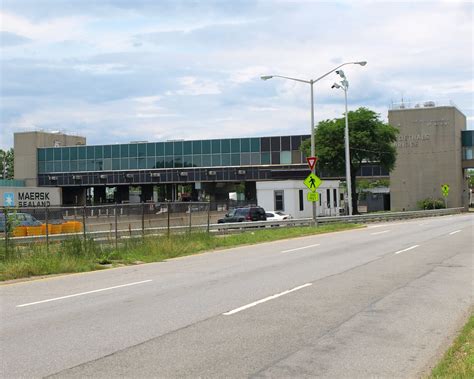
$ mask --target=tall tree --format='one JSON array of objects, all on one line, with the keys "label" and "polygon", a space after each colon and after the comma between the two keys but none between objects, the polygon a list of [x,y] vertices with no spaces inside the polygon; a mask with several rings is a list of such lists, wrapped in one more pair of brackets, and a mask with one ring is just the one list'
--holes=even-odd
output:
[{"label": "tall tree", "polygon": [[13,179],[14,177],[14,153],[13,148],[12,148],[8,150],[4,150],[0,149],[0,177],[4,179]]},{"label": "tall tree", "polygon": [[[362,107],[348,113],[350,152],[350,160],[352,192],[352,204],[353,214],[358,214],[357,207],[358,196],[356,190],[356,174],[361,167],[363,162],[376,162],[389,171],[393,170],[396,159],[396,150],[394,144],[398,130],[382,121],[377,113],[366,108]],[[315,131],[315,148],[319,169],[338,175],[345,176],[345,148],[344,139],[345,117],[321,121]],[[306,155],[310,157],[310,139],[303,141],[301,149]]]}]

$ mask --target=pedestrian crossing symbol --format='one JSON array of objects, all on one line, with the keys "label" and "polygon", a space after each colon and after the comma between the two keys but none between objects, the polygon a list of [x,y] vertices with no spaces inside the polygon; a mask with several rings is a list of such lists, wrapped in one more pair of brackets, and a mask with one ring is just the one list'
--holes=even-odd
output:
[{"label": "pedestrian crossing symbol", "polygon": [[310,173],[306,179],[304,180],[304,184],[313,192],[315,192],[317,188],[321,185],[322,182],[320,178],[315,175],[314,173]]},{"label": "pedestrian crossing symbol", "polygon": [[442,194],[444,197],[448,197],[449,191],[450,188],[448,184],[443,184],[441,187]]}]

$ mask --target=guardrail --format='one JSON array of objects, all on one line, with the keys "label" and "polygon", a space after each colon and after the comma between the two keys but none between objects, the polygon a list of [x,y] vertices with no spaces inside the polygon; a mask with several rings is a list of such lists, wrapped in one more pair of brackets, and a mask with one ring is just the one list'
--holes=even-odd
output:
[{"label": "guardrail", "polygon": [[[129,238],[138,237],[163,235],[173,233],[180,233],[200,230],[215,233],[230,233],[241,232],[250,229],[269,227],[286,227],[309,226],[313,225],[313,220],[310,218],[302,218],[277,221],[265,221],[212,224],[211,223],[196,225],[179,226],[149,227],[144,229],[140,228],[132,228],[104,231],[83,231],[75,233],[59,234],[52,234],[47,237],[48,242],[61,241],[73,237],[86,238],[90,238],[98,242],[112,243]],[[445,209],[399,212],[388,212],[349,216],[318,217],[317,222],[320,226],[322,224],[339,223],[362,223],[388,221],[427,217],[433,217],[456,214],[463,212],[466,208],[451,208]],[[39,236],[11,237],[10,240],[16,244],[26,244],[46,241],[46,236],[40,234]],[[4,236],[1,240],[5,240]]]}]

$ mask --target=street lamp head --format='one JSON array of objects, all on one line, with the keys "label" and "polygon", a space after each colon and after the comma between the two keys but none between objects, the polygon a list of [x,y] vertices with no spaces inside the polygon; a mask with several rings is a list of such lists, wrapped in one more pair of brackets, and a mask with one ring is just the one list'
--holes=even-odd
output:
[{"label": "street lamp head", "polygon": [[273,76],[267,75],[265,76],[261,76],[261,79],[264,80],[268,80],[272,78],[273,78]]},{"label": "street lamp head", "polygon": [[332,88],[337,88],[338,89],[342,87],[337,83],[334,83],[331,87]]},{"label": "street lamp head", "polygon": [[357,64],[363,66],[364,66],[368,63],[365,61],[361,61],[359,62],[354,62]]},{"label": "street lamp head", "polygon": [[337,74],[343,79],[344,79],[346,78],[343,70],[337,70],[336,73]]}]

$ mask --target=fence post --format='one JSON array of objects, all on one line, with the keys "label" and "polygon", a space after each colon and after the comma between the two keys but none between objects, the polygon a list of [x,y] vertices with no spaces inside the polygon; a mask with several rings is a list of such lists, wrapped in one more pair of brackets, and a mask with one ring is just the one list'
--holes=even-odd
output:
[{"label": "fence post", "polygon": [[211,203],[209,200],[208,204],[207,219],[207,233],[211,232],[210,231],[210,213]]},{"label": "fence post", "polygon": [[190,203],[189,208],[189,233],[191,233],[192,229],[192,206]]},{"label": "fence post", "polygon": [[115,204],[114,210],[115,226],[115,249],[117,249],[118,245],[118,207],[116,202]]},{"label": "fence post", "polygon": [[167,231],[168,239],[170,236],[170,202],[168,199],[167,204]]},{"label": "fence post", "polygon": [[45,215],[46,237],[46,250],[49,255],[49,209],[47,205],[45,208]]},{"label": "fence post", "polygon": [[85,245],[86,237],[86,211],[87,209],[85,204],[83,207],[83,235],[84,243]]},{"label": "fence post", "polygon": [[5,216],[4,224],[5,242],[5,259],[7,259],[9,258],[9,254],[8,249],[9,248],[8,243],[8,227],[9,229],[8,208],[6,207],[3,208],[4,218]]},{"label": "fence post", "polygon": [[142,238],[144,238],[145,232],[145,204],[146,203],[142,202],[142,221],[141,219],[142,223]]}]

